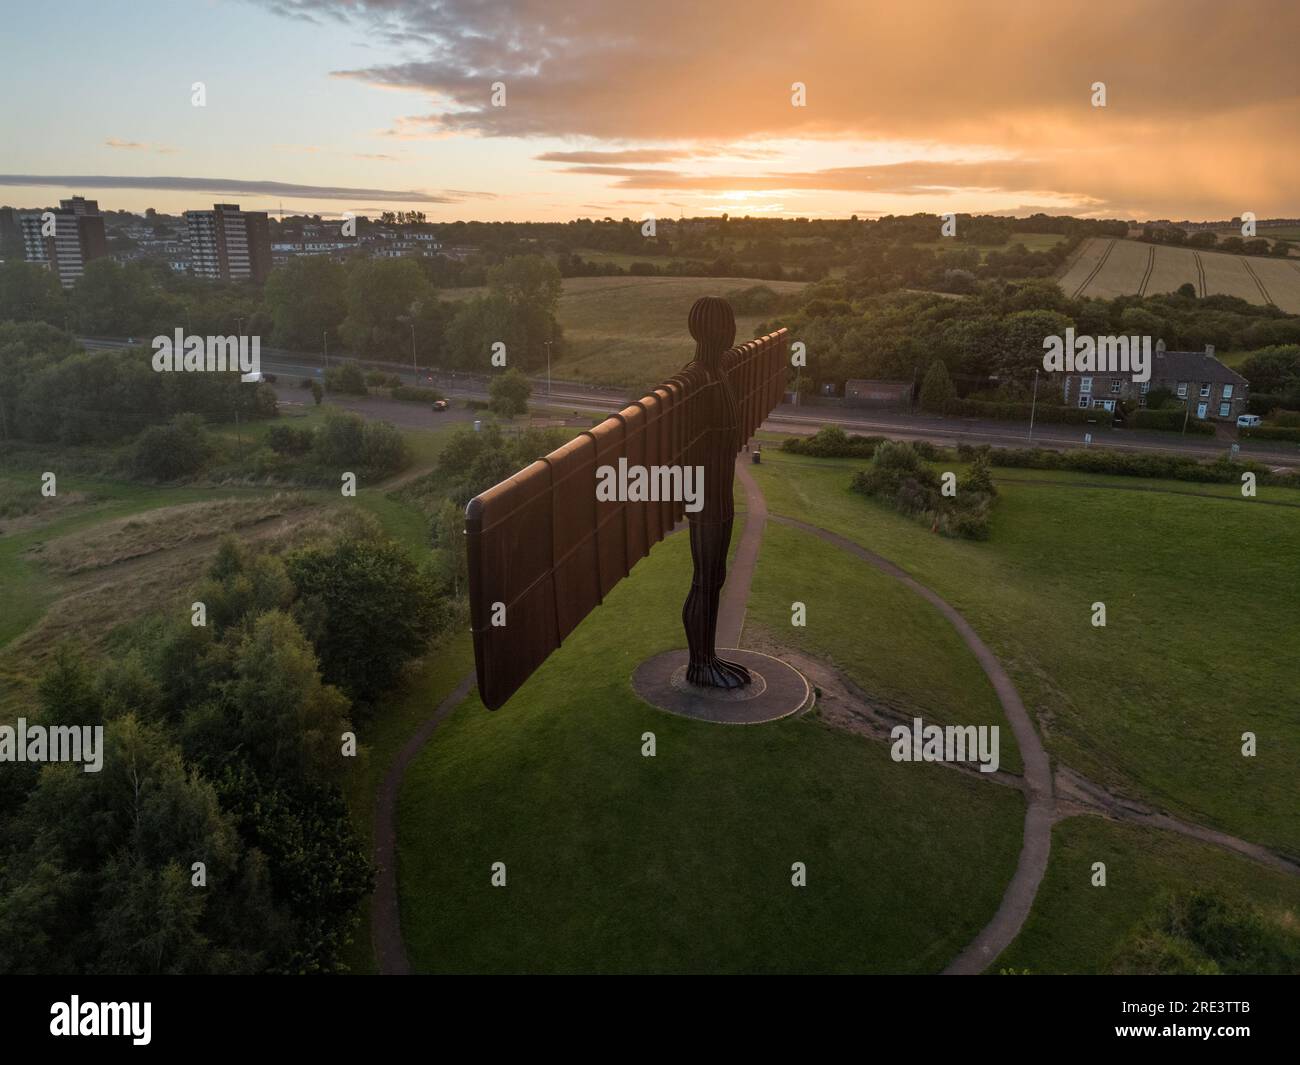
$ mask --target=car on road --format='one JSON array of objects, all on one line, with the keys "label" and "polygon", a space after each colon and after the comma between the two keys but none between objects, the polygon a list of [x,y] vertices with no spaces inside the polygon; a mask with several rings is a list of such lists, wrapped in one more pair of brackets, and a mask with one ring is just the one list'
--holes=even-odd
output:
[{"label": "car on road", "polygon": [[1236,424],[1238,428],[1250,428],[1259,426],[1261,423],[1261,416],[1248,414],[1238,416]]},{"label": "car on road", "polygon": [[448,408],[448,401],[445,399],[438,399],[433,402],[431,409],[435,412],[445,412]]}]

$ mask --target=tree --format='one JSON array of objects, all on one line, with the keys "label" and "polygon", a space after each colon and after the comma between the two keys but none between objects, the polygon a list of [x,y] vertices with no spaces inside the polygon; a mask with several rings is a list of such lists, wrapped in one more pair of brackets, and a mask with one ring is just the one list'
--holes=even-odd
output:
[{"label": "tree", "polygon": [[342,340],[358,357],[405,362],[411,351],[410,316],[419,315],[423,306],[436,300],[437,296],[414,259],[400,259],[358,260],[351,265],[347,280],[347,315],[339,329]]},{"label": "tree", "polygon": [[525,375],[516,367],[512,367],[493,379],[489,387],[490,410],[506,418],[528,413],[528,402],[532,389],[531,384]]},{"label": "tree", "polygon": [[201,471],[214,449],[201,416],[196,414],[182,414],[175,417],[168,425],[147,427],[137,439],[134,450],[133,466],[136,476],[161,481],[169,481],[194,475]]},{"label": "tree", "polygon": [[955,389],[948,374],[947,367],[941,359],[934,359],[927,370],[920,393],[920,404],[923,409],[940,413],[944,411],[948,402],[956,397]]},{"label": "tree", "polygon": [[434,546],[438,551],[439,578],[443,588],[452,598],[459,598],[467,587],[468,579],[467,547],[464,509],[449,499],[444,499],[435,512],[431,522],[431,538]]},{"label": "tree", "polygon": [[46,322],[60,327],[64,326],[65,297],[58,280],[50,271],[40,266],[17,260],[11,260],[0,264],[0,320],[19,322]]},{"label": "tree", "polygon": [[347,276],[343,267],[324,256],[301,256],[270,272],[262,296],[273,323],[272,334],[275,345],[297,350],[316,351],[323,349],[326,332],[336,335],[348,311],[347,294]]},{"label": "tree", "polygon": [[419,570],[400,546],[388,540],[350,536],[329,545],[300,550],[289,557],[286,566],[300,597],[293,610],[317,650],[324,679],[337,685],[355,701],[371,704],[394,683],[406,660],[421,653],[440,622],[440,601],[429,577]]}]

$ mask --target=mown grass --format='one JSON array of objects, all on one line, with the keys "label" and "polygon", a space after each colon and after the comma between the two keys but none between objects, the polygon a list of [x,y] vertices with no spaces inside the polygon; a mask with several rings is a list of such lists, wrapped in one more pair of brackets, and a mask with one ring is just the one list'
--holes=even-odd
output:
[{"label": "mown grass", "polygon": [[[681,643],[679,608],[689,568],[689,544],[680,534],[658,546],[508,704],[489,714],[474,695],[456,710],[410,768],[399,801],[399,873],[403,929],[412,962],[418,970],[456,972],[651,972],[938,971],[964,946],[994,911],[1018,855],[1023,807],[1020,795],[934,766],[895,764],[884,746],[802,718],[760,726],[721,726],[690,721],[655,711],[632,693],[629,676],[640,660]],[[490,886],[490,866],[498,860],[507,865],[507,887]],[[791,887],[791,864],[807,863],[808,888]],[[657,756],[641,756],[644,733],[656,734]]]},{"label": "mown grass", "polygon": [[[1001,493],[987,543],[941,539],[887,508],[850,492],[848,482],[859,461],[796,459],[772,451],[756,471],[772,511],[825,526],[893,560],[934,589],[964,614],[1009,670],[1054,756],[1108,786],[1125,789],[1179,814],[1264,844],[1300,854],[1300,823],[1295,816],[1296,772],[1300,759],[1300,679],[1292,666],[1300,637],[1294,590],[1300,585],[1295,509],[1260,504],[1217,486],[1163,482],[1170,490],[1204,492],[1211,497],[1128,490],[1133,479],[994,470]],[[1256,758],[1241,757],[1241,735],[1250,730],[1261,740]],[[1262,487],[1258,499],[1297,502],[1298,492]],[[1086,482],[1066,485],[1030,485],[1031,474]],[[1106,603],[1107,626],[1092,626],[1094,602]]]},{"label": "mown grass", "polygon": [[[768,523],[749,602],[746,626],[755,624],[790,645],[832,662],[869,696],[905,714],[920,716],[928,723],[999,726],[1001,768],[1016,773],[1023,767],[1014,739],[993,688],[971,652],[939,611],[904,585],[836,547],[809,535],[774,523]],[[802,627],[792,625],[792,603],[798,601],[806,607],[806,624]]]},{"label": "mown grass", "polygon": [[[1110,971],[1113,954],[1130,932],[1151,914],[1162,891],[1184,892],[1197,888],[1210,888],[1260,908],[1266,916],[1294,927],[1300,916],[1300,878],[1267,868],[1242,856],[1169,832],[1084,815],[1059,822],[1053,829],[1051,863],[1024,928],[1012,945],[990,966],[990,971],[1027,969],[1032,973],[1102,973]],[[1106,887],[1092,887],[1092,863],[1106,864]]]}]

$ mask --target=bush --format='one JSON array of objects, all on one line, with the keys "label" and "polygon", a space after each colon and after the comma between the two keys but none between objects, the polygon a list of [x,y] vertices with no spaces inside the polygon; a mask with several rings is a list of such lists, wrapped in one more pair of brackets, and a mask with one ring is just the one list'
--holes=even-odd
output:
[{"label": "bush", "polygon": [[[782,450],[789,453],[821,458],[872,458],[878,445],[884,441],[886,437],[849,435],[838,425],[826,425],[810,438],[791,437],[782,442]],[[926,441],[916,441],[911,445],[921,457],[927,460],[936,460],[944,454],[943,449]]]},{"label": "bush", "polygon": [[340,364],[334,364],[327,368],[324,375],[326,391],[365,396],[368,392],[366,378],[361,369],[356,363],[348,362]]},{"label": "bush", "polygon": [[1130,425],[1134,428],[1182,432],[1186,420],[1186,432],[1203,435],[1214,435],[1215,429],[1212,422],[1188,416],[1186,408],[1180,407],[1176,409],[1158,410],[1136,410],[1130,416]]},{"label": "bush", "polygon": [[989,518],[994,496],[990,493],[967,488],[954,497],[945,497],[941,494],[939,476],[922,461],[921,454],[912,443],[885,440],[879,444],[869,467],[855,475],[851,483],[853,490],[887,503],[903,514],[916,518],[938,533],[970,539],[987,539]]},{"label": "bush", "polygon": [[313,441],[316,460],[322,465],[339,468],[362,465],[364,453],[365,422],[359,415],[330,409],[326,414],[324,421],[316,430]]},{"label": "bush", "polygon": [[310,380],[310,387],[315,405],[320,406],[323,396],[323,389],[319,381],[314,380]]},{"label": "bush", "polygon": [[405,400],[426,403],[432,403],[446,397],[436,389],[400,385],[391,390],[391,398],[398,400]]},{"label": "bush", "polygon": [[1032,411],[1035,423],[1067,424],[1111,423],[1113,419],[1111,414],[1101,409],[1069,407],[1027,402],[1001,402],[970,399],[951,399],[943,406],[943,413],[953,416],[983,418],[1002,420],[1030,421]]},{"label": "bush", "polygon": [[310,451],[313,443],[313,433],[308,429],[299,429],[286,425],[273,425],[268,432],[268,443],[272,450],[279,454],[300,455]]},{"label": "bush", "polygon": [[167,481],[194,475],[201,471],[213,449],[201,416],[194,414],[183,414],[175,417],[168,424],[146,428],[137,439],[132,458],[132,466],[136,476],[163,481]]},{"label": "bush", "polygon": [[962,487],[967,491],[982,493],[992,496],[997,494],[991,475],[988,449],[981,449],[975,458],[967,474]]},{"label": "bush", "polygon": [[363,433],[363,465],[373,471],[383,473],[393,473],[403,468],[410,462],[410,454],[405,439],[397,429],[389,423],[381,421],[366,421]]},{"label": "bush", "polygon": [[1300,443],[1300,427],[1272,426],[1263,425],[1253,428],[1243,428],[1239,434],[1241,438],[1246,439],[1277,440],[1282,441]]},{"label": "bush", "polygon": [[316,380],[312,377],[303,377],[300,382],[300,388],[306,390],[311,389]]},{"label": "bush", "polygon": [[367,387],[385,387],[388,383],[389,375],[381,371],[367,371],[364,375],[364,382]]}]

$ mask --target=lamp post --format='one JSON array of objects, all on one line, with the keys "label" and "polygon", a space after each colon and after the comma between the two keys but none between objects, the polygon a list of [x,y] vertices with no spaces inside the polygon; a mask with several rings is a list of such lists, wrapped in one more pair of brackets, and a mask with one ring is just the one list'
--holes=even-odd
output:
[{"label": "lamp post", "polygon": [[1035,367],[1034,376],[1034,381],[1033,396],[1031,406],[1031,418],[1029,426],[1029,443],[1032,447],[1032,438],[1035,414],[1036,412],[1036,397],[1039,371]]},{"label": "lamp post", "polygon": [[549,399],[551,392],[551,340],[546,340],[545,345],[547,356],[547,394]]},{"label": "lamp post", "polygon": [[416,377],[416,383],[418,386],[418,366],[416,360],[416,346],[415,321],[413,315],[400,315],[396,320],[403,324],[409,324],[411,330],[412,346],[412,359],[413,371]]}]

